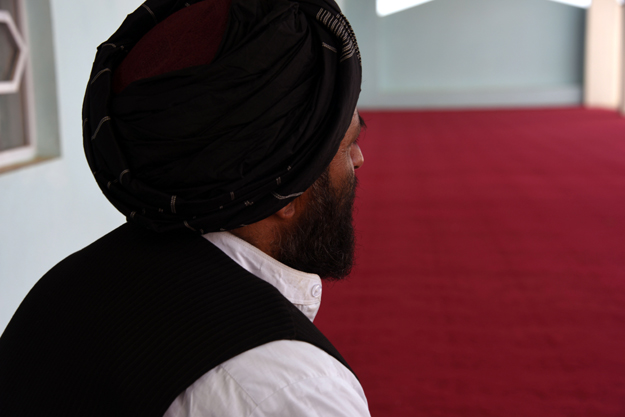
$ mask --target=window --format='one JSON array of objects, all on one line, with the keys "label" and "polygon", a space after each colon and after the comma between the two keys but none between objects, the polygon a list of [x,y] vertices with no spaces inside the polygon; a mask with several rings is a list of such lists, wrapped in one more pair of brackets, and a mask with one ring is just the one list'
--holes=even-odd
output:
[{"label": "window", "polygon": [[28,76],[31,72],[27,71],[29,63],[23,4],[23,0],[0,0],[0,169],[12,165],[16,165],[34,159],[36,152],[35,130],[33,128],[33,113],[31,93],[32,87]]},{"label": "window", "polygon": [[382,17],[402,11],[419,5],[433,0],[376,0],[376,11],[378,16]]},{"label": "window", "polygon": [[583,8],[587,8],[591,6],[592,0],[552,0],[554,1],[565,4],[573,6]]},{"label": "window", "polygon": [[[378,16],[382,17],[408,9],[421,4],[426,3],[433,0],[376,0],[376,9]],[[590,7],[592,0],[551,0],[558,2],[577,7],[586,8]],[[623,5],[625,2],[624,0],[616,0],[619,4]]]}]

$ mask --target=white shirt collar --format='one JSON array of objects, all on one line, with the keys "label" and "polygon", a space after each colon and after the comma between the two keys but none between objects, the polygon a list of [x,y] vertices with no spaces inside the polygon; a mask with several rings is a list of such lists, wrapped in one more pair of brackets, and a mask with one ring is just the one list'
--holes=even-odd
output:
[{"label": "white shirt collar", "polygon": [[320,306],[322,287],[320,277],[315,274],[305,273],[289,267],[276,260],[249,243],[228,232],[206,233],[202,236],[216,246],[234,261],[249,272],[277,288],[283,296],[293,304],[313,322]]}]

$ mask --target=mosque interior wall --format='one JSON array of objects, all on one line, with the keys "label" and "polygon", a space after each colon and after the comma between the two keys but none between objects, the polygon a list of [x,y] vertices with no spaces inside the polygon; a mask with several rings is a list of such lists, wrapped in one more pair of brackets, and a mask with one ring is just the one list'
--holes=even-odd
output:
[{"label": "mosque interior wall", "polygon": [[[87,165],[82,148],[81,111],[83,98],[97,46],[111,35],[126,15],[141,5],[141,0],[50,0],[53,33],[52,40],[55,57],[56,83],[61,156],[49,161],[0,174],[0,332],[5,328],[22,299],[41,276],[63,258],[85,246],[122,223],[125,219],[106,200],[95,183]],[[37,119],[46,120],[46,108],[38,108]],[[35,3],[43,0],[28,0]]]},{"label": "mosque interior wall", "polygon": [[363,91],[360,103],[361,108],[388,108],[507,107],[557,105],[579,105],[582,101],[586,10],[548,0],[434,0],[392,15],[377,17],[375,10],[375,0],[344,0],[344,10],[358,37],[363,57]]},{"label": "mosque interior wall", "polygon": [[[352,23],[360,41],[364,65],[364,79],[361,106],[367,108],[402,107],[444,107],[486,105],[536,105],[542,103],[575,104],[581,99],[584,11],[543,0],[436,0],[396,15],[378,19],[375,13],[375,0],[343,0],[345,13]],[[42,274],[66,256],[123,223],[124,219],[106,200],[96,185],[89,170],[82,151],[81,110],[84,92],[97,46],[113,33],[125,16],[141,4],[141,0],[50,0],[55,64],[58,114],[40,105],[37,118],[58,117],[61,157],[0,175],[0,332],[4,328],[22,299]]]}]

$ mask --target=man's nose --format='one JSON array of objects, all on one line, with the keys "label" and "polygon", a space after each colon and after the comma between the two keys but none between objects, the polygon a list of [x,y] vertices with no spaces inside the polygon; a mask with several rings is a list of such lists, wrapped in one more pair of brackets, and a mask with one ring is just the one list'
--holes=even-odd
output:
[{"label": "man's nose", "polygon": [[351,157],[353,162],[354,168],[354,169],[358,169],[359,168],[363,165],[364,161],[364,157],[362,152],[361,149],[358,144],[354,143],[351,148]]}]

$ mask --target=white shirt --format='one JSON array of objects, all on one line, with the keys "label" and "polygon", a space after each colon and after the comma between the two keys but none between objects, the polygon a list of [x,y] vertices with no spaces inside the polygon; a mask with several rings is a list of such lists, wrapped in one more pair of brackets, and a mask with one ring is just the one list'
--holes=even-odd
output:
[{"label": "white shirt", "polygon": [[[257,347],[232,358],[206,373],[174,400],[163,417],[255,416],[370,416],[366,398],[360,384],[350,370],[324,351],[310,344],[299,341],[279,340]],[[301,272],[284,265],[252,245],[227,232],[208,233],[203,236],[249,272],[273,285],[312,321],[316,315],[320,305],[321,293],[321,279],[316,275]]]}]

